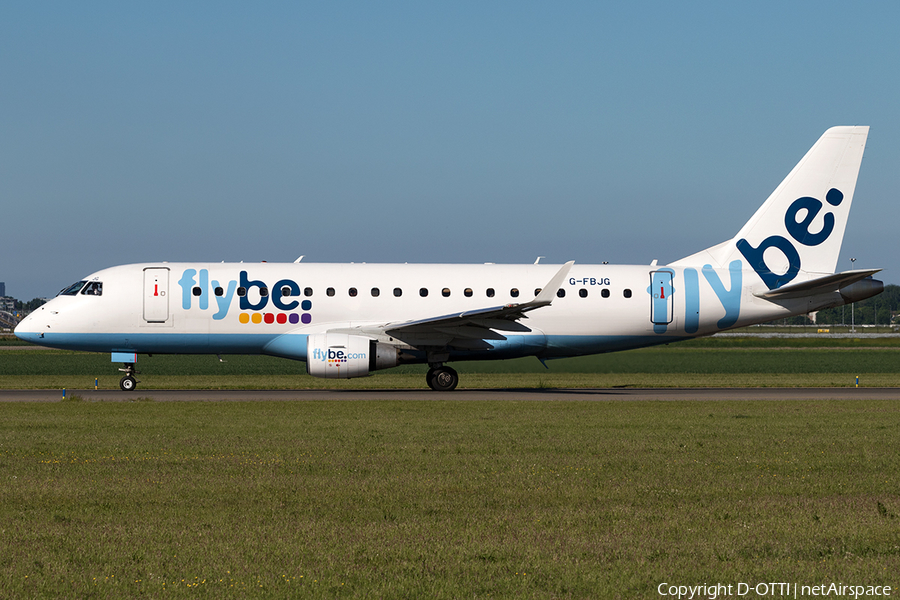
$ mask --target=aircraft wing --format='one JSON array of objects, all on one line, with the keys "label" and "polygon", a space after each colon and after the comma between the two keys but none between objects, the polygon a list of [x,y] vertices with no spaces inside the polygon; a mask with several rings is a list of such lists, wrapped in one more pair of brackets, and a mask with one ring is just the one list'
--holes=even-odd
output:
[{"label": "aircraft wing", "polygon": [[785,286],[761,293],[754,294],[758,297],[771,300],[811,296],[811,295],[838,291],[842,288],[871,276],[882,269],[871,269],[869,270],[852,270],[798,283]]},{"label": "aircraft wing", "polygon": [[527,312],[550,305],[575,261],[565,263],[532,302],[516,303],[433,317],[419,320],[387,324],[384,328],[385,333],[415,347],[449,347],[469,349],[488,349],[492,347],[489,340],[504,340],[508,339],[499,331],[520,333],[532,330],[518,321],[527,318]]}]

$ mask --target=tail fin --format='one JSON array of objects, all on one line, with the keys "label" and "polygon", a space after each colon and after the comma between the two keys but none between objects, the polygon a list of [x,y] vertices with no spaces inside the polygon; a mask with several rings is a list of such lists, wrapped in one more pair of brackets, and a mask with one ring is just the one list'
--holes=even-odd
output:
[{"label": "tail fin", "polygon": [[834,273],[841,246],[869,128],[864,126],[828,129],[733,239],[673,263],[677,266],[710,264],[719,268],[726,268],[736,260],[755,271],[770,290],[779,288],[795,279],[800,272],[817,276]]}]

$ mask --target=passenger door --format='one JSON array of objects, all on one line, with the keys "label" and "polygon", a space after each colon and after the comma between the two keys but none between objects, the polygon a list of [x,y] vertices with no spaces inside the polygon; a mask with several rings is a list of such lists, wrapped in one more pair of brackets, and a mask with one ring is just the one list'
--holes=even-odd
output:
[{"label": "passenger door", "polygon": [[656,325],[665,325],[673,322],[674,308],[672,297],[673,293],[673,272],[668,270],[651,271],[651,284],[650,288],[651,300],[651,322]]},{"label": "passenger door", "polygon": [[144,272],[143,313],[144,320],[149,323],[165,323],[169,320],[168,301],[168,290],[169,268],[146,268]]}]

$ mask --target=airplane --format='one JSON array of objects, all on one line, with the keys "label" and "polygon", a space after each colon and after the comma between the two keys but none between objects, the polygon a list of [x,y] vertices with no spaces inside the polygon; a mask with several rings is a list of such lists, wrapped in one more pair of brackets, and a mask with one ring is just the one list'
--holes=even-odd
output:
[{"label": "airplane", "polygon": [[145,263],[106,268],[81,279],[25,318],[14,330],[19,339],[54,348],[110,353],[113,363],[123,363],[122,391],[136,389],[135,366],[139,354],[232,354],[265,355],[305,361],[309,375],[322,378],[352,378],[404,364],[429,364],[425,383],[436,392],[456,389],[460,376],[447,362],[536,356],[540,360],[596,354],[670,343],[855,302],[883,292],[883,283],[872,276],[882,269],[835,271],[869,128],[854,126],[829,128],[732,239],[666,265],[546,264],[343,264],[285,263]]}]

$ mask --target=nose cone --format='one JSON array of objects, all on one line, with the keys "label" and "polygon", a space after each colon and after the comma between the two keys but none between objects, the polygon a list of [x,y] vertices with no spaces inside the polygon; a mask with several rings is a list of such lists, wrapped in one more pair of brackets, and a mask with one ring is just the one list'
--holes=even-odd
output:
[{"label": "nose cone", "polygon": [[20,339],[24,341],[33,343],[40,344],[43,337],[43,332],[38,330],[36,320],[31,314],[18,324],[14,330],[14,334]]}]

